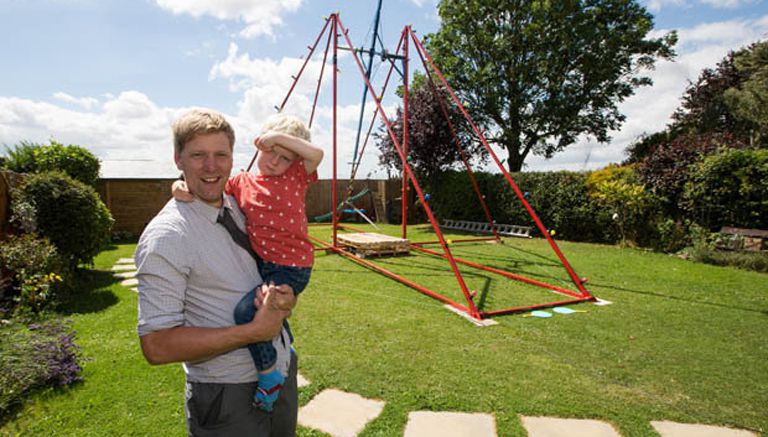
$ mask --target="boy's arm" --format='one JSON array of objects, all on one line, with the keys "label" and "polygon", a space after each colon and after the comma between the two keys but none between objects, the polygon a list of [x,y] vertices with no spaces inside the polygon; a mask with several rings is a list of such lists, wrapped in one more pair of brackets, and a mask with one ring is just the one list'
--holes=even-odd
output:
[{"label": "boy's arm", "polygon": [[177,180],[173,182],[171,189],[173,198],[178,201],[185,202],[191,202],[194,200],[194,196],[189,190],[185,182],[181,180]]},{"label": "boy's arm", "polygon": [[307,174],[311,174],[316,170],[323,158],[324,152],[320,147],[302,139],[279,132],[270,131],[257,138],[254,142],[257,148],[266,150],[270,150],[276,146],[280,146],[298,155],[304,160],[304,164]]}]

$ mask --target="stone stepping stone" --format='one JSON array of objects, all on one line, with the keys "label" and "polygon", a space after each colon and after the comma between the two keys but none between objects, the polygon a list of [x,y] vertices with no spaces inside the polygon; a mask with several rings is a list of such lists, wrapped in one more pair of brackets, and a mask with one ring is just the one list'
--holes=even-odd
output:
[{"label": "stone stepping stone", "polygon": [[112,274],[116,277],[122,278],[125,279],[130,278],[134,278],[137,274],[138,273],[134,270],[135,271],[128,271],[116,273]]},{"label": "stone stepping stone", "polygon": [[134,263],[134,259],[132,258],[121,258],[116,261],[116,264],[132,264]]},{"label": "stone stepping stone", "polygon": [[138,283],[138,279],[134,278],[129,278],[131,279],[126,279],[121,282],[121,285],[128,287],[137,285]]},{"label": "stone stepping stone", "polygon": [[123,271],[136,270],[136,268],[135,264],[131,263],[132,264],[118,264],[114,265],[111,269],[113,271]]},{"label": "stone stepping stone", "polygon": [[622,437],[609,423],[595,420],[575,419],[566,419],[551,417],[531,417],[521,416],[523,427],[527,430],[529,437]]},{"label": "stone stepping stone", "polygon": [[667,421],[652,421],[651,424],[658,433],[663,437],[758,437],[758,434],[750,431],[717,426],[694,424],[686,424]]},{"label": "stone stepping stone", "polygon": [[421,411],[409,413],[408,420],[403,437],[497,437],[494,417],[488,414],[472,413],[438,412]]},{"label": "stone stepping stone", "polygon": [[376,418],[383,409],[385,402],[364,398],[357,394],[344,392],[334,389],[323,390],[306,405],[299,410],[298,421],[302,426],[322,431],[335,437],[354,437],[363,430],[368,422]]},{"label": "stone stepping stone", "polygon": [[305,378],[300,374],[297,373],[297,387],[302,388],[300,387],[304,387],[310,385],[310,381]]}]

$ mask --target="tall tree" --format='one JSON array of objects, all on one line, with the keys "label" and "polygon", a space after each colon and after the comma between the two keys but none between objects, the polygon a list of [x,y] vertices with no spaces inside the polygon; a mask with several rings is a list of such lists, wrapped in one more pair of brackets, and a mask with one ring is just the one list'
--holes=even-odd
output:
[{"label": "tall tree", "polygon": [[744,80],[736,68],[734,61],[735,53],[730,51],[714,68],[707,68],[703,70],[695,82],[690,83],[682,97],[681,105],[673,112],[670,133],[673,137],[683,134],[730,133],[742,138],[745,130],[744,122],[737,117],[725,102],[724,94],[726,90],[738,86]]},{"label": "tall tree", "polygon": [[768,41],[762,41],[753,44],[745,50],[735,55],[734,61],[735,67],[739,74],[744,80],[740,85],[727,89],[724,93],[725,102],[735,115],[748,124],[750,141],[765,146],[768,139]]},{"label": "tall tree", "polygon": [[609,131],[618,128],[626,117],[618,111],[617,104],[632,95],[637,87],[652,84],[650,77],[640,75],[643,70],[652,69],[658,58],[671,59],[674,55],[672,48],[677,38],[674,31],[659,38],[647,38],[653,27],[652,16],[634,0],[441,0],[438,10],[443,23],[439,31],[427,37],[430,53],[470,109],[477,123],[487,130],[488,140],[508,150],[509,171],[519,171],[529,153],[550,157],[572,144],[583,134],[592,136],[602,143],[610,140]]},{"label": "tall tree", "polygon": [[[462,159],[460,149],[468,161],[483,162],[487,157],[487,153],[481,153],[482,144],[472,141],[468,135],[464,118],[455,106],[445,99],[444,90],[430,84],[425,75],[415,75],[409,90],[409,145],[408,157],[409,163],[420,178],[424,178],[432,182],[442,172],[460,164]],[[389,170],[400,171],[402,167],[401,160],[388,133],[384,131],[376,135],[380,152],[380,163]],[[399,142],[402,138],[403,126],[403,109],[398,107],[396,118],[393,123],[393,128]]]}]

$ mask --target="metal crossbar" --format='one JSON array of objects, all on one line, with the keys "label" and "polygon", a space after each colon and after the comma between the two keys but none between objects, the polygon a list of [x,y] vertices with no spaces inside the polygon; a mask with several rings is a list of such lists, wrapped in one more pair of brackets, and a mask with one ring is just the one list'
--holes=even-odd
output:
[{"label": "metal crossbar", "polygon": [[[478,222],[448,219],[444,219],[441,225],[442,228],[447,229],[463,231],[467,232],[484,233],[492,234],[493,232],[490,224],[486,222]],[[528,238],[532,238],[531,232],[533,227],[507,224],[502,224],[494,223],[497,233],[501,235]]]}]

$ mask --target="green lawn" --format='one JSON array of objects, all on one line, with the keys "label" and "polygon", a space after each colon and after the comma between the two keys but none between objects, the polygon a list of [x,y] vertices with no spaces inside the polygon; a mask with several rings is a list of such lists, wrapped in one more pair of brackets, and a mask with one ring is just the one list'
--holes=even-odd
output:
[{"label": "green lawn", "polygon": [[[511,315],[495,317],[498,326],[479,328],[443,308],[442,303],[336,255],[318,254],[312,279],[292,318],[302,374],[313,383],[300,392],[302,404],[321,391],[332,387],[387,401],[383,413],[364,430],[363,436],[401,436],[409,413],[416,410],[482,412],[494,414],[500,436],[524,436],[518,415],[542,415],[605,420],[615,425],[624,436],[655,436],[650,420],[668,420],[733,426],[764,432],[768,429],[768,275],[688,262],[666,255],[608,246],[562,242],[558,243],[579,275],[590,277],[587,287],[598,297],[615,302],[612,306],[574,305],[589,312],[538,319]],[[82,294],[71,307],[78,341],[89,360],[84,365],[85,382],[68,389],[41,392],[0,427],[0,435],[184,435],[183,372],[179,365],[151,367],[143,361],[135,333],[136,295],[106,273],[118,257],[131,257],[134,245],[122,245],[100,254]],[[453,247],[461,256],[573,289],[545,240],[508,239],[504,245],[482,243]],[[483,309],[493,309],[554,299],[557,295],[481,272],[464,269],[469,287],[478,290]],[[452,275],[432,258],[421,254],[377,260],[384,266],[452,297],[460,297]],[[421,231],[410,233],[414,240],[435,238]],[[302,428],[300,435],[322,435]],[[387,227],[388,233],[397,233],[397,227]]]}]

